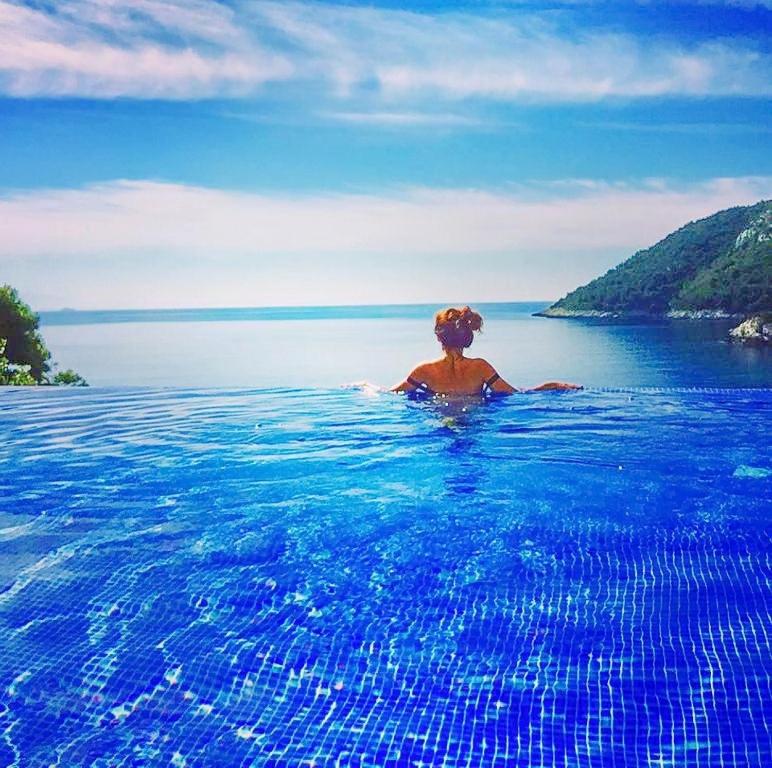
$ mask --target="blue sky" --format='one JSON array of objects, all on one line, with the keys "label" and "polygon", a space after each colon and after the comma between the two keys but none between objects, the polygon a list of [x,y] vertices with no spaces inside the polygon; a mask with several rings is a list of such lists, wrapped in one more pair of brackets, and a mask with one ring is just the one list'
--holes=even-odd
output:
[{"label": "blue sky", "polygon": [[690,220],[732,205],[771,197],[772,2],[685,0],[681,2],[412,2],[350,3],[187,0],[65,0],[29,3],[0,1],[0,279],[15,284],[36,308],[83,307],[223,306],[555,298]]}]

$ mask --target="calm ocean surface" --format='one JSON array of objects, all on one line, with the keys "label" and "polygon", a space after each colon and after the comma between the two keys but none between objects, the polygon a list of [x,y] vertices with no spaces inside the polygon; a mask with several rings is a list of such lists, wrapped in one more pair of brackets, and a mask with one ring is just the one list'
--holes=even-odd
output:
[{"label": "calm ocean surface", "polygon": [[[332,387],[364,380],[383,385],[395,384],[416,362],[436,356],[439,350],[432,333],[433,314],[441,305],[390,306],[53,312],[41,313],[42,331],[56,361],[64,368],[73,367],[95,386]],[[476,339],[471,354],[488,358],[509,381],[522,387],[553,378],[572,380],[593,387],[772,387],[772,356],[768,350],[727,343],[728,322],[673,321],[655,324],[611,324],[599,321],[546,319],[531,316],[547,303],[475,304],[485,317],[485,332]]]}]

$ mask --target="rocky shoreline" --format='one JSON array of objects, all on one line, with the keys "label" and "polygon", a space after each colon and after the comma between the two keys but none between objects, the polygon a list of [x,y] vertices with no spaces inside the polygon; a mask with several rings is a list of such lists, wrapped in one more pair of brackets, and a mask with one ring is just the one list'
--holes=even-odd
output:
[{"label": "rocky shoreline", "polygon": [[665,315],[669,318],[674,319],[701,320],[740,320],[748,315],[744,313],[731,313],[724,310],[708,310],[671,310]]},{"label": "rocky shoreline", "polygon": [[769,343],[772,338],[772,313],[761,313],[761,314],[750,316],[734,328],[730,330],[729,334],[732,340],[747,343]]},{"label": "rocky shoreline", "polygon": [[550,307],[540,312],[534,313],[534,316],[553,318],[590,318],[613,319],[646,319],[650,320],[667,319],[700,320],[725,320],[742,319],[748,315],[741,313],[730,313],[723,310],[672,310],[663,314],[638,311],[610,311],[589,309],[585,310],[573,310],[560,307]]},{"label": "rocky shoreline", "polygon": [[593,310],[571,310],[560,307],[551,307],[536,313],[532,316],[552,318],[603,318],[608,319],[631,318],[653,318],[657,316],[646,313],[636,313]]},{"label": "rocky shoreline", "polygon": [[594,310],[572,310],[559,307],[550,307],[540,312],[534,313],[534,316],[550,318],[583,318],[617,320],[642,320],[653,321],[670,319],[692,321],[721,320],[740,320],[739,324],[729,331],[729,336],[732,341],[754,344],[766,344],[772,340],[772,312],[765,312],[748,316],[742,313],[730,313],[723,310],[672,310],[663,314],[640,312],[629,312]]}]

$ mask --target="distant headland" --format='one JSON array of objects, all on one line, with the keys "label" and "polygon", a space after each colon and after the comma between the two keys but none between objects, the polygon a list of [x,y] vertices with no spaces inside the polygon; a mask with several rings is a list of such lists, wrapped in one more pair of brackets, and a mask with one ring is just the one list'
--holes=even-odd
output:
[{"label": "distant headland", "polygon": [[586,285],[578,288],[537,315],[548,317],[592,317],[607,318],[662,317],[699,319],[728,318],[761,318],[752,325],[763,330],[768,327],[772,310],[772,201],[766,200],[749,206],[735,207],[687,224],[651,247],[637,252],[624,262]]}]

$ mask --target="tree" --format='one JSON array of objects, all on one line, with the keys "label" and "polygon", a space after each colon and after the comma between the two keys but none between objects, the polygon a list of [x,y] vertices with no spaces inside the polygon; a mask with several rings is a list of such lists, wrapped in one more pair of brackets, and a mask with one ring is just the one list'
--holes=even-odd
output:
[{"label": "tree", "polygon": [[70,369],[52,374],[49,362],[51,356],[39,331],[39,318],[19,296],[17,291],[9,285],[1,285],[0,290],[0,385],[29,385],[42,384],[87,386],[87,381]]},{"label": "tree", "polygon": [[67,370],[57,372],[53,377],[49,377],[50,383],[54,385],[77,386],[88,386],[88,385],[85,379],[71,369],[65,369]]},{"label": "tree", "polygon": [[39,318],[19,296],[16,290],[9,285],[1,285],[0,290],[0,337],[6,340],[4,356],[10,364],[29,366],[29,371],[34,381],[40,383],[49,369],[50,354],[38,330]]},{"label": "tree", "polygon": [[29,366],[21,365],[17,365],[10,363],[5,355],[6,341],[4,338],[0,338],[0,385],[33,385],[37,383],[30,373]]}]

